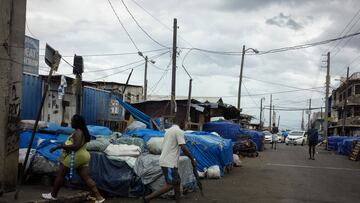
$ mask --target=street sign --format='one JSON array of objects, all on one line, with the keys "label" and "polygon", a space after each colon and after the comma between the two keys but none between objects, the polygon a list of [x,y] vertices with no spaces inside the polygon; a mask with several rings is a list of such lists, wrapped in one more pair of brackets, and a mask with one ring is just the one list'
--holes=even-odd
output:
[{"label": "street sign", "polygon": [[24,47],[24,63],[23,72],[37,75],[39,74],[39,40],[32,38],[28,36],[25,36]]},{"label": "street sign", "polygon": [[53,68],[56,72],[60,62],[61,56],[57,51],[50,46],[51,45],[46,44],[45,55],[45,60],[46,64],[52,68]]}]

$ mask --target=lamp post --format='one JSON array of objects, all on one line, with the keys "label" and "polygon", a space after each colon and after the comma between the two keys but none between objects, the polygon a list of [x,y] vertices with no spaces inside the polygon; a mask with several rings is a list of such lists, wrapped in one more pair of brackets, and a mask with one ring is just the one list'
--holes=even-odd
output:
[{"label": "lamp post", "polygon": [[241,111],[240,106],[241,108],[241,89],[243,73],[244,58],[246,51],[252,50],[255,54],[257,54],[260,52],[256,49],[251,48],[245,49],[245,45],[243,45],[242,56],[241,64],[240,75],[239,81],[238,98],[238,103],[237,108],[238,106],[239,111]]},{"label": "lamp post", "polygon": [[[144,56],[142,52],[138,52],[139,56],[143,57],[145,60],[145,64],[144,79],[144,93],[143,97],[145,102],[147,99],[147,82],[148,84],[147,77],[147,67],[149,60],[148,61],[148,56]],[[151,60],[150,59],[150,63],[155,64],[155,61]]]}]

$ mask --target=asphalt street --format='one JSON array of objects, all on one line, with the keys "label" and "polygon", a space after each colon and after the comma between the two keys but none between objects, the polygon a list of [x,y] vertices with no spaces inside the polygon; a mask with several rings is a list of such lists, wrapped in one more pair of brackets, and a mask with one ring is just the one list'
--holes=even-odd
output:
[{"label": "asphalt street", "polygon": [[[284,144],[278,144],[277,150],[272,150],[268,144],[265,151],[261,152],[259,157],[255,158],[244,158],[242,167],[235,168],[223,178],[216,180],[203,180],[205,197],[201,197],[199,193],[191,193],[183,196],[183,202],[360,202],[360,162],[349,161],[347,157],[338,155],[333,152],[324,151],[319,149],[315,156],[316,160],[309,160],[308,155],[307,146],[287,146]],[[141,202],[141,199],[121,198],[109,200],[106,202]],[[174,202],[176,201],[160,199],[152,202]]]}]

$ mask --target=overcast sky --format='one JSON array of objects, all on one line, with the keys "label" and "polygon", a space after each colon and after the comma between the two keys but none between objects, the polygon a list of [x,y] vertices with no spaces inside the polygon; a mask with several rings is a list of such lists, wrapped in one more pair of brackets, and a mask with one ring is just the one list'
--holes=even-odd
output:
[{"label": "overcast sky", "polygon": [[[123,0],[130,11],[145,31],[154,39],[162,45],[168,47],[172,45],[172,30],[173,17],[178,19],[178,47],[187,48],[193,47],[219,51],[241,51],[243,45],[262,51],[324,40],[341,36],[347,33],[354,33],[360,31],[360,14],[356,15],[360,7],[360,2],[355,0],[251,0],[156,0]],[[97,54],[133,53],[137,51],[114,14],[107,0],[83,0],[79,1],[67,0],[27,0],[27,34],[40,40],[41,49],[47,43],[58,49],[63,56]],[[265,55],[245,55],[244,74],[241,105],[246,113],[253,115],[259,120],[260,98],[265,97],[265,106],[269,105],[270,93],[296,90],[296,88],[323,87],[325,82],[324,54],[331,50],[331,67],[332,87],[339,85],[335,79],[345,75],[346,67],[350,64],[351,72],[360,71],[360,60],[355,60],[359,53],[360,37],[355,37],[350,40],[345,40],[311,48]],[[225,102],[236,106],[241,57],[240,55],[230,56],[191,51],[183,62],[187,49],[179,49],[176,94],[180,96],[186,96],[188,89],[188,77],[182,68],[182,64],[187,68],[193,78],[193,95],[197,97],[222,97]],[[171,71],[164,71],[170,62],[171,53],[150,39],[135,23],[120,0],[111,0],[117,14],[140,51],[160,50],[146,53],[150,58],[165,53],[155,59],[157,68],[149,64],[148,75],[149,84],[148,94],[157,95],[169,95],[171,88]],[[144,66],[140,62],[130,66],[115,68],[123,65],[142,60],[140,56],[136,55],[100,56],[84,57],[85,67],[84,80],[101,80],[125,83],[130,70],[125,70],[135,66],[130,82],[132,84],[143,85]],[[275,107],[294,107],[303,108],[308,107],[308,99],[312,98],[313,107],[323,106],[324,88],[313,91],[298,91],[273,95]],[[281,115],[280,128],[300,128],[301,112],[290,112],[278,111],[277,115]],[[58,73],[71,74],[71,68],[62,62]],[[266,125],[269,120],[268,109],[265,113]],[[90,72],[110,68],[114,69],[97,72]],[[346,26],[353,18],[352,23],[342,32]],[[73,58],[68,56],[67,60],[72,63]],[[41,73],[45,73],[45,68],[41,67]],[[42,57],[41,66],[45,66]],[[45,52],[40,49],[40,55]]]}]

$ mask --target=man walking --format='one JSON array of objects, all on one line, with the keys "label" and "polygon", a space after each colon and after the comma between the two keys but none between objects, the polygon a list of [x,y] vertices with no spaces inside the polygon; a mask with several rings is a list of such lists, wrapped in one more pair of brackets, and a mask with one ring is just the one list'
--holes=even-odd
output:
[{"label": "man walking", "polygon": [[279,132],[278,127],[275,126],[275,123],[273,123],[273,126],[271,131],[272,135],[272,143],[271,141],[272,146],[271,148],[276,150],[276,145],[278,140],[277,133]]},{"label": "man walking", "polygon": [[315,154],[315,146],[317,145],[318,141],[318,132],[316,128],[315,130],[315,125],[313,122],[311,125],[311,129],[309,129],[307,135],[308,133],[308,137],[307,140],[308,138],[309,152],[309,157],[310,155],[309,159],[315,160],[314,156]]},{"label": "man walking", "polygon": [[145,203],[149,202],[154,199],[171,190],[174,189],[175,193],[176,202],[179,203],[181,194],[180,193],[180,186],[181,180],[178,172],[178,168],[180,153],[180,149],[183,151],[184,155],[188,156],[192,163],[193,167],[196,167],[196,163],[194,159],[189,151],[185,145],[184,131],[180,129],[178,125],[174,125],[166,130],[164,140],[162,146],[162,150],[160,158],[159,163],[162,169],[163,174],[165,178],[165,185],[161,189],[150,194],[143,199]]}]

